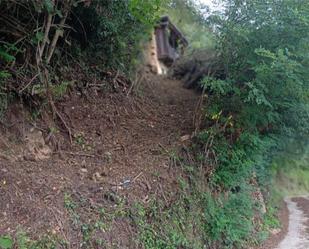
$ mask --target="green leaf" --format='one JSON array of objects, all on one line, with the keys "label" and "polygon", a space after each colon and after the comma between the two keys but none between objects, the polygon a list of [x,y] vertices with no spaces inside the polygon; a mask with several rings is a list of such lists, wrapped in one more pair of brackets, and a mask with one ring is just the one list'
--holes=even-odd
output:
[{"label": "green leaf", "polygon": [[39,42],[43,41],[44,37],[44,33],[40,32],[37,32],[35,36],[36,40]]},{"label": "green leaf", "polygon": [[50,0],[44,0],[43,5],[44,3],[44,6],[48,13],[52,13],[54,10],[54,5],[52,1]]},{"label": "green leaf", "polygon": [[11,74],[8,72],[4,70],[5,71],[0,71],[0,79],[5,79],[11,77]]},{"label": "green leaf", "polygon": [[0,49],[0,58],[1,58],[6,62],[11,62],[15,60],[15,57],[9,54],[5,51]]},{"label": "green leaf", "polygon": [[60,18],[64,18],[63,17],[61,10],[57,9],[56,8],[55,12]]},{"label": "green leaf", "polygon": [[10,238],[12,237],[6,236],[2,237],[0,237],[0,248],[3,249],[12,249],[13,247],[13,240]]}]

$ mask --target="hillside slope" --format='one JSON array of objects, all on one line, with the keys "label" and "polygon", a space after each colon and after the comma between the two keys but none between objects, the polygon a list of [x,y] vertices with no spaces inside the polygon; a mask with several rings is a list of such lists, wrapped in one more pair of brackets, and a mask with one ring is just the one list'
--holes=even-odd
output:
[{"label": "hillside slope", "polygon": [[[182,145],[181,137],[193,133],[193,117],[198,95],[192,91],[182,88],[180,82],[160,77],[148,75],[144,80],[139,96],[131,97],[120,93],[108,94],[92,89],[86,95],[73,91],[62,101],[56,105],[71,130],[73,140],[71,146],[65,131],[48,126],[48,117],[34,121],[27,112],[16,103],[7,115],[8,124],[1,127],[0,192],[1,196],[0,209],[0,234],[10,234],[14,237],[18,232],[24,232],[34,240],[40,240],[47,235],[49,241],[65,241],[66,248],[136,248],[130,219],[125,218],[123,213],[137,202],[146,204],[156,198],[168,200],[174,196],[180,172],[170,161],[170,154]],[[92,242],[92,236],[103,241],[105,246],[101,247],[99,241]],[[51,143],[58,149],[50,154]],[[112,209],[113,216],[107,215]]]}]

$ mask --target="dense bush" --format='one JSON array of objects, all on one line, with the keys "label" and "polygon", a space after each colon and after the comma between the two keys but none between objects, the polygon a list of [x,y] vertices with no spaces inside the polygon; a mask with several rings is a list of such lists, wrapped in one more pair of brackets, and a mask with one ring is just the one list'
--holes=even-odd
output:
[{"label": "dense bush", "polygon": [[[70,0],[62,1],[58,0],[18,1],[5,0],[0,2],[0,81],[6,86],[1,88],[1,94],[13,93],[20,96],[26,96],[31,99],[35,93],[34,89],[40,89],[40,93],[46,92],[46,84],[60,84],[77,75],[74,70],[85,72],[81,79],[90,76],[94,73],[99,77],[101,72],[110,68],[128,73],[134,69],[138,56],[141,52],[140,43],[147,38],[160,10],[161,1],[138,0],[112,1],[87,0],[83,1]],[[99,72],[92,72],[98,68]]]},{"label": "dense bush", "polygon": [[[208,21],[212,25],[218,41],[217,52],[224,67],[224,78],[206,77],[201,84],[207,95],[204,111],[202,130],[197,137],[197,144],[202,152],[198,157],[203,161],[206,167],[211,168],[209,175],[209,186],[213,193],[231,193],[239,192],[239,207],[234,214],[230,214],[232,207],[215,210],[209,213],[207,227],[209,234],[217,243],[217,248],[240,248],[243,240],[249,236],[252,226],[250,218],[254,213],[241,214],[245,208],[241,203],[245,202],[250,195],[250,191],[244,191],[251,186],[249,179],[256,174],[266,197],[272,174],[274,162],[287,149],[287,145],[296,140],[303,142],[298,145],[305,147],[309,140],[309,77],[308,73],[309,9],[308,1],[298,1],[284,0],[274,1],[260,0],[248,1],[228,0],[223,1],[226,7],[223,14],[209,17]],[[241,229],[239,236],[229,236],[230,231],[240,227],[236,223],[230,223],[223,227],[221,219],[227,223],[230,216],[239,217],[240,223],[248,226],[243,235]],[[228,198],[224,202],[233,203],[233,194],[227,194]],[[205,207],[214,207],[216,202],[207,202]]]},{"label": "dense bush", "polygon": [[147,39],[155,21],[160,7],[160,1],[141,1],[137,0],[125,1],[118,0],[114,1],[110,1],[106,0],[102,1],[96,0],[87,8],[80,6],[76,8],[73,12],[83,22],[79,24],[79,20],[73,19],[75,29],[79,30],[75,36],[74,43],[78,46],[73,49],[81,49],[76,52],[86,52],[88,58],[95,64],[101,63],[108,67],[116,67],[127,73],[134,68],[136,59],[141,52],[140,42]]},{"label": "dense bush", "polygon": [[208,78],[204,80],[204,86],[213,93],[209,96],[208,118],[220,113],[225,117],[231,117],[231,122],[228,133],[236,138],[229,141],[237,144],[245,133],[249,133],[244,142],[248,144],[260,144],[264,137],[272,137],[277,139],[277,144],[283,144],[283,139],[291,139],[297,137],[308,138],[309,134],[308,97],[309,86],[308,73],[306,69],[308,61],[309,8],[307,1],[297,1],[282,0],[272,3],[265,1],[250,1],[246,2],[228,1],[226,13],[227,18],[220,18],[220,23],[216,22],[216,28],[219,34],[219,48],[225,67],[226,81]]}]

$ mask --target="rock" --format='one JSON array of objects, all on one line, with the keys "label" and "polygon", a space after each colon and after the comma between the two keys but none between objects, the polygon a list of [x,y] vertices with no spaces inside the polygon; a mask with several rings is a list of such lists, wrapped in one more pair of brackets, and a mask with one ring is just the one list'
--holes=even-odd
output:
[{"label": "rock", "polygon": [[187,141],[191,139],[191,136],[189,135],[185,135],[181,137],[180,140],[182,142],[183,142]]},{"label": "rock", "polygon": [[52,154],[52,150],[51,149],[45,142],[41,131],[39,131],[33,128],[30,129],[30,130],[25,136],[26,147],[23,152],[23,156],[24,160],[31,161],[38,161],[45,160],[50,158]]},{"label": "rock", "polygon": [[86,161],[84,159],[81,163],[81,165],[84,169],[86,165]]},{"label": "rock", "polygon": [[104,176],[105,178],[107,176],[105,172],[99,173],[100,172],[96,172],[92,175],[92,179],[97,182],[98,181],[99,182],[104,180]]},{"label": "rock", "polygon": [[81,172],[83,173],[87,173],[89,171],[85,168],[81,168]]},{"label": "rock", "polygon": [[280,233],[281,231],[281,229],[279,228],[275,228],[277,229],[271,229],[270,231],[271,235],[276,235]]}]

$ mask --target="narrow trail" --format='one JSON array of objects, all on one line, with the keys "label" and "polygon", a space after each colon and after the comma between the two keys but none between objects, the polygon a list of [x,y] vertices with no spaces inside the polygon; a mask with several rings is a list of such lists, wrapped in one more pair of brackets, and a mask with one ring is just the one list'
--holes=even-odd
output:
[{"label": "narrow trail", "polygon": [[301,196],[303,197],[285,198],[284,202],[287,204],[283,206],[279,215],[279,220],[280,218],[282,224],[282,228],[280,232],[272,235],[269,239],[260,249],[308,249],[309,247],[309,196]]},{"label": "narrow trail", "polygon": [[[98,219],[97,212],[90,211],[98,208],[122,210],[137,202],[147,203],[157,198],[167,200],[172,197],[177,188],[180,169],[170,163],[170,153],[182,145],[181,137],[193,133],[193,119],[195,107],[199,99],[199,95],[191,90],[184,89],[180,82],[162,77],[148,75],[145,83],[141,85],[140,93],[135,97],[117,93],[108,93],[90,89],[86,96],[74,91],[64,100],[57,104],[58,109],[71,127],[74,139],[71,145],[64,132],[57,133],[58,150],[46,160],[30,160],[22,154],[27,146],[25,131],[35,128],[21,115],[25,112],[16,108],[8,112],[8,122],[13,124],[10,128],[0,127],[1,136],[5,142],[0,144],[1,155],[0,160],[0,234],[14,234],[21,230],[35,238],[47,233],[52,233],[65,239],[73,248],[78,248],[83,236],[72,224],[71,217],[64,204],[65,196],[70,196],[79,206],[80,219],[86,221]],[[116,245],[120,248],[132,248],[133,238],[129,222],[121,217],[115,219],[102,237],[110,245]],[[49,127],[42,121],[38,120],[34,125],[43,131],[47,131],[44,136],[48,135]],[[4,156],[5,152],[15,157]]]},{"label": "narrow trail", "polygon": [[289,225],[288,232],[284,239],[275,249],[309,249],[309,197],[299,197],[297,198],[286,198],[285,201],[287,205],[289,212]]}]

